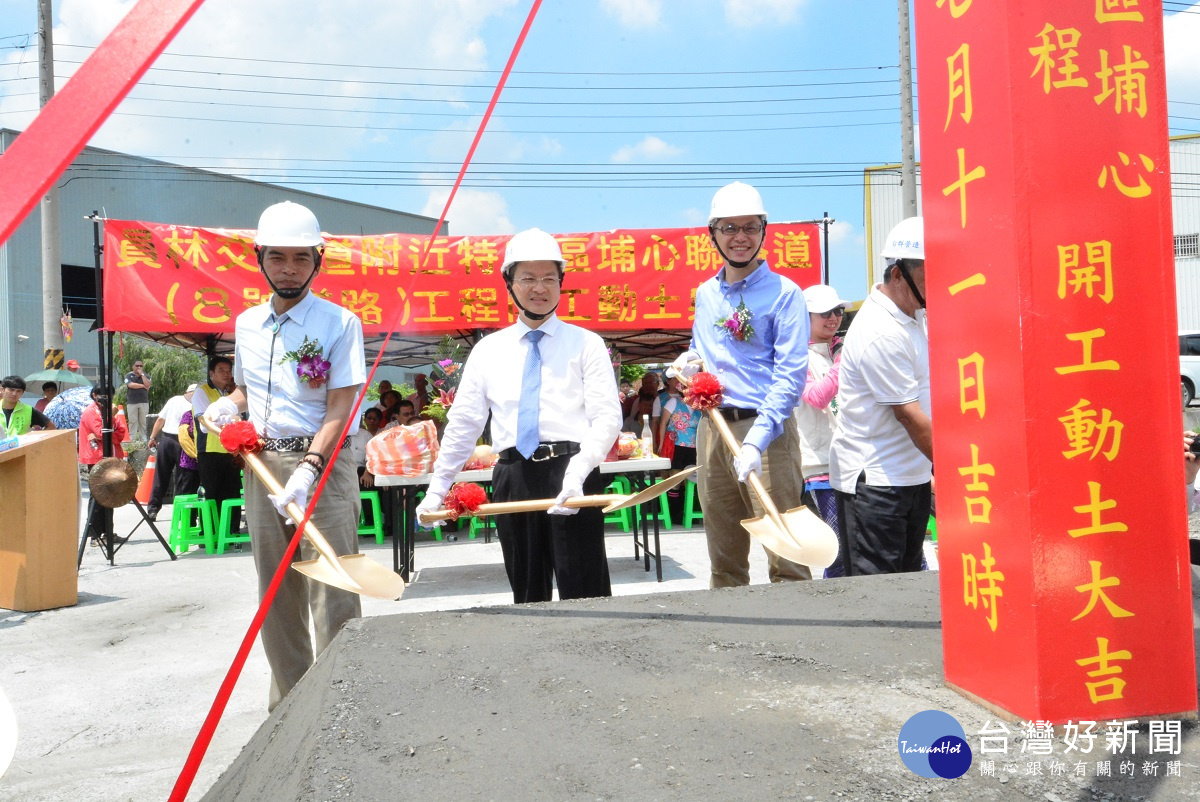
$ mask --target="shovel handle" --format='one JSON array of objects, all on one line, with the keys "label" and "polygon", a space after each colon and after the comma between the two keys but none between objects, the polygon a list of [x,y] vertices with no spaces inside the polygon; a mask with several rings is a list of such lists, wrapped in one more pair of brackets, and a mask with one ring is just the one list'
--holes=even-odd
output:
[{"label": "shovel handle", "polygon": [[[255,453],[241,452],[246,464],[264,485],[272,495],[281,495],[284,488]],[[321,556],[329,561],[341,571],[336,553],[311,520],[304,528],[304,535],[316,549]],[[305,511],[292,501],[287,507],[288,514],[298,523],[304,518]],[[219,437],[222,425],[206,416],[202,416],[206,426]],[[353,581],[347,574],[347,579]]]},{"label": "shovel handle", "polygon": [[[751,472],[748,477],[748,483],[753,491],[757,496],[768,516],[778,525],[783,527],[783,523],[779,512],[762,483],[758,473]],[[740,457],[741,447],[729,427],[727,422],[717,409],[708,409],[710,419],[735,457]]]},{"label": "shovel handle", "polygon": [[[555,499],[523,500],[522,501],[487,503],[481,505],[469,514],[478,517],[506,514],[545,511],[556,505]],[[562,505],[569,508],[581,508],[599,506],[606,506],[612,503],[620,503],[630,497],[613,494],[571,497]],[[451,519],[452,513],[444,509],[433,513],[421,513],[420,518],[421,523],[432,523]]]}]

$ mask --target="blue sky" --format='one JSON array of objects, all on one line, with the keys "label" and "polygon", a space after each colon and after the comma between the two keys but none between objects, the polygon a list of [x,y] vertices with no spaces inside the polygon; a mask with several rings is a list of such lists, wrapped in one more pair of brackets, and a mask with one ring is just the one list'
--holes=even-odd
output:
[{"label": "blue sky", "polygon": [[[895,0],[545,0],[450,216],[452,234],[503,234],[534,226],[558,232],[703,224],[714,189],[736,178],[758,185],[773,220],[833,218],[831,281],[846,298],[865,294],[862,168],[900,160]],[[274,181],[349,199],[436,216],[530,6],[526,0],[440,0],[436,2],[209,0],[91,143],[96,146]],[[36,3],[32,0],[0,0],[0,126],[21,130],[36,108]],[[1172,133],[1200,132],[1200,3],[1167,2],[1166,31],[1169,110]],[[132,5],[132,0],[64,0],[55,4],[59,85]]]}]

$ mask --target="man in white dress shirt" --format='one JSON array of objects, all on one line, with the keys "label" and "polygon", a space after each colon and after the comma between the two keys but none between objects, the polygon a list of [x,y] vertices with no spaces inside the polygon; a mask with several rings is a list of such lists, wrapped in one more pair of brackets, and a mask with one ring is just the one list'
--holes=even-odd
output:
[{"label": "man in white dress shirt", "polygon": [[550,511],[497,516],[496,523],[515,603],[550,601],[556,582],[560,599],[610,596],[611,590],[603,532],[603,515],[599,508],[576,510],[561,505],[567,498],[604,491],[598,468],[618,436],[621,420],[615,377],[604,341],[596,334],[561,321],[554,313],[560,297],[565,262],[558,244],[548,233],[533,228],[516,234],[507,245],[501,272],[520,314],[518,323],[482,339],[469,354],[427,493],[417,513],[439,510],[457,472],[466,464],[491,413],[491,440],[500,457],[493,474],[494,501],[555,498],[557,503]]},{"label": "man in white dress shirt", "polygon": [[[361,323],[352,313],[311,293],[310,286],[320,270],[323,240],[318,222],[310,209],[285,201],[263,211],[255,239],[256,253],[264,276],[273,291],[268,301],[237,316],[234,369],[235,391],[212,402],[206,414],[225,423],[245,409],[266,444],[259,457],[279,482],[287,482],[280,495],[269,495],[262,482],[246,473],[246,513],[262,598],[296,529],[286,508],[290,501],[305,509],[310,488],[329,461],[335,462],[311,519],[339,556],[356,553],[359,500],[356,465],[341,434],[365,379],[365,358]],[[263,625],[261,638],[272,672],[269,707],[272,711],[309,668],[345,622],[362,614],[358,595],[316,581],[288,569]],[[322,380],[301,380],[296,362],[284,356],[301,348],[305,338],[314,342],[329,365]],[[303,539],[293,559],[316,559],[315,549]],[[356,420],[348,435],[358,431]]]}]

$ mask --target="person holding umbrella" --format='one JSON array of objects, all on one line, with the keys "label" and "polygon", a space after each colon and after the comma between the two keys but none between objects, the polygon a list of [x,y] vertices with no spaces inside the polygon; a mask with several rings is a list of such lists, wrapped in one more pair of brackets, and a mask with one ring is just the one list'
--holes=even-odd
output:
[{"label": "person holding umbrella", "polygon": [[55,424],[40,411],[22,402],[21,399],[26,389],[26,383],[20,376],[12,375],[0,380],[2,391],[0,398],[0,407],[3,411],[3,433],[5,437],[24,434],[35,428],[52,430],[56,428]]},{"label": "person holding umbrella", "polygon": [[56,383],[51,381],[43,382],[42,389],[43,397],[34,404],[34,409],[39,412],[43,412],[46,406],[58,393],[58,387]]}]

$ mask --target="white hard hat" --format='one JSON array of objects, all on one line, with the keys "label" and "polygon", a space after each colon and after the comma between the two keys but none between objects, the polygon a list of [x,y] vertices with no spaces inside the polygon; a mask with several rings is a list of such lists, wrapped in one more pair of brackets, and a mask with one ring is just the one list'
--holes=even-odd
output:
[{"label": "white hard hat", "polygon": [[264,210],[260,218],[254,242],[257,246],[296,247],[315,247],[324,244],[320,226],[315,215],[307,207],[288,201],[284,201],[273,205]]},{"label": "white hard hat", "polygon": [[923,217],[918,216],[904,219],[889,232],[880,255],[891,262],[900,259],[924,260]]},{"label": "white hard hat", "polygon": [[734,182],[723,187],[716,192],[712,200],[709,219],[710,226],[719,219],[743,216],[760,216],[765,223],[767,216],[761,196],[753,186],[740,182]]},{"label": "white hard hat", "polygon": [[828,312],[838,307],[844,308],[850,304],[840,298],[837,291],[831,286],[818,283],[803,290],[807,311],[816,314]]},{"label": "white hard hat", "polygon": [[559,244],[552,235],[537,228],[533,228],[515,234],[507,243],[502,264],[502,275],[507,277],[516,263],[530,261],[556,261],[561,272],[565,263]]}]

